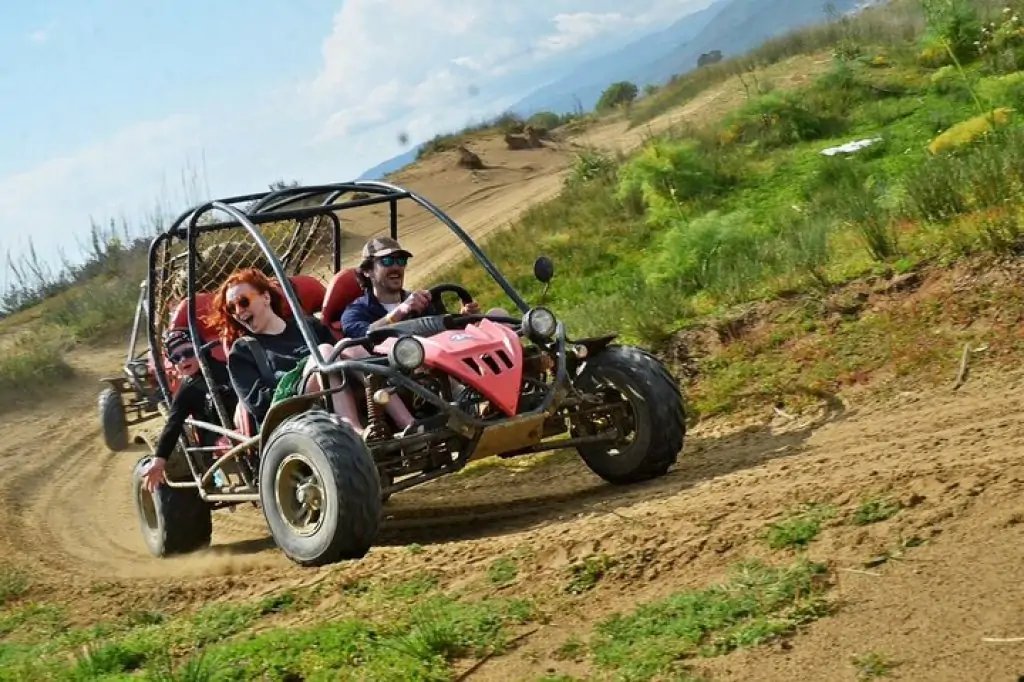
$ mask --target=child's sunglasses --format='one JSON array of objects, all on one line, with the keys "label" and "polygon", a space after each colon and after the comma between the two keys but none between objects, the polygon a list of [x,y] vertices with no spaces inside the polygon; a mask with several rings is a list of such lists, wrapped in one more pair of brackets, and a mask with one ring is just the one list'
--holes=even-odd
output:
[{"label": "child's sunglasses", "polygon": [[397,265],[403,267],[407,266],[408,262],[408,257],[404,256],[395,256],[387,255],[389,256],[384,256],[379,259],[381,264],[386,267],[391,267]]},{"label": "child's sunglasses", "polygon": [[243,295],[227,303],[226,308],[229,315],[236,315],[237,310],[249,308],[250,300],[248,296]]},{"label": "child's sunglasses", "polygon": [[169,359],[173,364],[177,364],[185,360],[196,357],[195,349],[190,347],[175,353],[167,355]]}]

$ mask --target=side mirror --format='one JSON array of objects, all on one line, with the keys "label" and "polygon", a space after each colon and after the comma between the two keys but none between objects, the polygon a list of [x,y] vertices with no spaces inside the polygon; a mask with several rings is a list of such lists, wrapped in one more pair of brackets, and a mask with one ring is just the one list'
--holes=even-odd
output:
[{"label": "side mirror", "polygon": [[534,274],[537,280],[545,284],[549,283],[554,274],[554,265],[551,259],[546,256],[541,256],[534,262]]}]

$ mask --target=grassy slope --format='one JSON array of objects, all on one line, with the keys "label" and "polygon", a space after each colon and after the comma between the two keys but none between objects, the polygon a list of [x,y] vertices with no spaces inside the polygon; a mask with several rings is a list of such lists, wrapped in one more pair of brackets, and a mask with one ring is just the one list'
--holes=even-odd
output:
[{"label": "grassy slope", "polygon": [[[977,113],[974,101],[956,78],[945,78],[907,58],[907,52],[862,45],[863,58],[844,64],[798,99],[765,96],[717,127],[658,142],[621,168],[596,156],[585,157],[562,198],[531,210],[518,227],[489,241],[488,251],[533,301],[540,290],[530,278],[531,257],[542,252],[554,256],[558,273],[550,299],[579,335],[621,326],[627,337],[656,346],[687,372],[689,397],[704,414],[734,409],[742,397],[777,398],[799,385],[811,390],[868,381],[873,375],[914,374],[949,360],[969,325],[981,325],[1006,358],[1020,352],[1013,330],[1024,308],[1012,278],[992,273],[985,261],[1016,250],[1021,138],[1015,134],[994,144],[974,146],[956,159],[932,158],[924,148],[940,131]],[[176,679],[310,679],[358,676],[362,679],[450,679],[477,657],[500,652],[517,633],[528,633],[573,597],[584,594],[612,568],[598,557],[572,564],[560,586],[518,586],[516,601],[498,596],[516,577],[516,557],[498,557],[479,585],[446,586],[425,574],[395,585],[327,580],[314,590],[178,613],[144,604],[114,620],[83,625],[33,591],[31,581],[14,569],[0,573],[0,678],[125,679],[138,668],[159,680],[164,653],[175,659]],[[829,584],[823,567],[801,561],[779,567],[745,564],[719,588],[681,592],[651,606],[596,622],[590,637],[565,644],[562,654],[591,671],[644,680],[657,671],[687,674],[677,658],[694,653],[713,655],[761,642],[830,612]],[[813,539],[829,510],[808,510],[766,528],[765,542],[774,549],[801,548]],[[830,162],[816,154],[823,147],[882,132],[886,142],[850,159]],[[490,302],[504,302],[472,264],[459,264],[438,279],[461,282]],[[996,104],[1017,102],[1015,91],[984,73],[985,61],[966,66]],[[897,508],[878,500],[865,503],[849,522],[858,525],[884,519]],[[205,644],[203,675],[190,649]],[[938,271],[959,259],[955,276]],[[900,287],[910,292],[898,298],[886,297]],[[863,661],[864,667],[884,667],[884,661]],[[999,310],[982,315],[999,298]]]}]

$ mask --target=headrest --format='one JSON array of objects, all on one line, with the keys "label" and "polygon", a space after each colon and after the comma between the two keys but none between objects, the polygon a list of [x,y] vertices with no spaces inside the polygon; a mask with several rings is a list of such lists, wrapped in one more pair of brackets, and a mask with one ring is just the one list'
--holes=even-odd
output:
[{"label": "headrest", "polygon": [[334,275],[327,286],[322,309],[322,319],[324,324],[328,325],[339,320],[344,309],[364,293],[358,281],[356,268],[347,268],[340,271]]},{"label": "headrest", "polygon": [[[311,316],[322,309],[326,294],[326,288],[320,280],[310,275],[294,275],[289,278],[293,289],[306,315]],[[285,305],[286,311],[289,306]]]},{"label": "headrest", "polygon": [[[219,330],[205,319],[212,311],[212,306],[214,295],[208,292],[197,292],[195,295],[197,320],[199,324],[201,342],[205,344],[217,339],[220,335]],[[179,327],[188,329],[188,298],[186,297],[175,306],[170,317],[168,328]],[[227,356],[223,352],[221,346],[217,345],[211,350],[211,357],[220,362],[226,363]]]}]

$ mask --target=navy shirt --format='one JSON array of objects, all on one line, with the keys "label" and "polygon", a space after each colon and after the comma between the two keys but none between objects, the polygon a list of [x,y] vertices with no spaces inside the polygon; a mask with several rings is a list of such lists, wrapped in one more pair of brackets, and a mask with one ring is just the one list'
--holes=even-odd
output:
[{"label": "navy shirt", "polygon": [[[342,313],[341,322],[343,332],[347,338],[358,338],[366,336],[369,326],[387,315],[388,311],[384,306],[374,295],[371,289],[351,303]],[[401,293],[401,300],[405,300],[409,294],[404,289]],[[409,316],[411,318],[417,316],[414,314]]]}]

